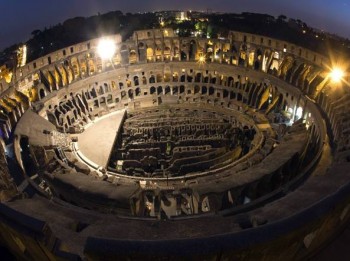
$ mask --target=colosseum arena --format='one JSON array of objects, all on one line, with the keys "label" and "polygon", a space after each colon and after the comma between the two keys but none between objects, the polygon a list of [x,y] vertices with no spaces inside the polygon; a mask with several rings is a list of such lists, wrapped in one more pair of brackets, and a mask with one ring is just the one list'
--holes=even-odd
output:
[{"label": "colosseum arena", "polygon": [[151,29],[134,32],[132,37],[124,41],[117,35],[87,41],[54,52],[33,61],[18,69],[11,84],[1,83],[0,116],[1,144],[0,148],[1,192],[0,217],[1,239],[18,258],[29,260],[302,260],[310,257],[324,246],[346,226],[350,216],[350,127],[348,75],[339,81],[331,75],[334,62],[330,58],[287,42],[253,34],[231,31],[228,38],[216,39],[183,38],[176,35],[172,29]]}]

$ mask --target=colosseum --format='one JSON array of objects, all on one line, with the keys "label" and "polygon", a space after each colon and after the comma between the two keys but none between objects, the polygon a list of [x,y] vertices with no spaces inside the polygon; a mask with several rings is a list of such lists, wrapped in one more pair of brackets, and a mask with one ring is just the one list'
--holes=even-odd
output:
[{"label": "colosseum", "polygon": [[213,39],[178,37],[172,29],[152,29],[134,32],[132,37],[123,41],[119,34],[76,44],[41,57],[16,70],[12,84],[1,83],[0,117],[1,193],[0,216],[1,240],[19,259],[38,260],[304,260],[318,251],[345,227],[350,216],[350,148],[349,133],[350,129],[348,75],[331,69],[337,66],[327,53],[323,55],[287,42],[259,35],[230,31],[228,38]]}]

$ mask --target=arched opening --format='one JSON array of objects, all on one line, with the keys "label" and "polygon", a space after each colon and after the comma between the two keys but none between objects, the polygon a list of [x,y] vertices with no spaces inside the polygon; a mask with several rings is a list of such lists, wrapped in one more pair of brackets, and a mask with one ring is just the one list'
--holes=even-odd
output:
[{"label": "arched opening", "polygon": [[163,78],[164,77],[160,74],[157,74],[156,78],[157,82],[162,82]]},{"label": "arched opening", "polygon": [[180,82],[185,82],[186,76],[185,75],[181,75],[180,80]]},{"label": "arched opening", "polygon": [[233,77],[229,76],[231,77],[228,77],[227,81],[227,85],[228,87],[232,87],[234,81]]},{"label": "arched opening", "polygon": [[223,98],[227,98],[229,94],[229,92],[228,91],[224,89],[223,92]]},{"label": "arched opening", "polygon": [[39,93],[40,99],[42,99],[46,96],[45,91],[44,89],[40,89]]},{"label": "arched opening", "polygon": [[100,85],[98,93],[100,95],[104,94],[104,90],[102,85],[101,87]]},{"label": "arched opening", "polygon": [[107,98],[104,97],[100,98],[100,106],[106,105],[106,99]]},{"label": "arched opening", "polygon": [[187,56],[185,52],[183,51],[181,51],[181,59],[182,61],[187,60]]},{"label": "arched opening", "polygon": [[194,94],[196,94],[200,92],[200,88],[197,84],[195,87],[194,85]]},{"label": "arched opening", "polygon": [[201,82],[202,74],[201,73],[197,73],[195,77],[195,82]]},{"label": "arched opening", "polygon": [[214,87],[209,87],[209,95],[213,95],[215,90]]},{"label": "arched opening", "polygon": [[202,90],[201,94],[203,95],[207,94],[207,87],[206,86],[202,86]]},{"label": "arched opening", "polygon": [[170,86],[166,86],[165,89],[165,95],[170,95],[171,91]]},{"label": "arched opening", "polygon": [[129,54],[129,63],[136,63],[137,61],[137,55],[135,50],[131,50]]},{"label": "arched opening", "polygon": [[177,73],[173,73],[173,82],[178,82],[178,74]]},{"label": "arched opening", "polygon": [[110,93],[107,97],[107,104],[111,104],[113,102],[113,98],[111,94]]},{"label": "arched opening", "polygon": [[121,93],[121,98],[122,100],[126,99],[127,95],[126,97],[126,93],[127,92],[123,91]]},{"label": "arched opening", "polygon": [[185,88],[182,84],[180,87],[180,94],[184,93],[185,89]]},{"label": "arched opening", "polygon": [[152,75],[149,79],[149,83],[155,83],[155,77]]},{"label": "arched opening", "polygon": [[152,61],[153,59],[154,52],[152,48],[148,47],[146,52],[147,54],[147,59],[148,61]]},{"label": "arched opening", "polygon": [[259,70],[260,68],[260,63],[257,59],[254,64],[254,68],[255,70]]},{"label": "arched opening", "polygon": [[134,97],[132,88],[131,90],[130,88],[128,91],[128,96],[130,100],[131,98],[131,101]]},{"label": "arched opening", "polygon": [[134,86],[138,86],[139,85],[139,81],[138,76],[134,76]]},{"label": "arched opening", "polygon": [[189,51],[189,57],[191,60],[195,60],[195,56],[197,51],[197,45],[195,40],[191,40],[190,42]]},{"label": "arched opening", "polygon": [[163,90],[162,86],[158,86],[157,91],[157,95],[163,94]]},{"label": "arched opening", "polygon": [[104,83],[104,85],[105,93],[109,92],[109,87],[107,83]]},{"label": "arched opening", "polygon": [[152,86],[150,89],[150,93],[151,95],[156,93],[156,88]]},{"label": "arched opening", "polygon": [[145,76],[144,77],[143,75],[142,80],[143,85],[146,85],[147,84],[147,80]]},{"label": "arched opening", "polygon": [[135,94],[136,96],[140,96],[141,92],[141,89],[139,87],[135,89]]},{"label": "arched opening", "polygon": [[126,81],[127,87],[131,87],[131,82],[128,78]]}]

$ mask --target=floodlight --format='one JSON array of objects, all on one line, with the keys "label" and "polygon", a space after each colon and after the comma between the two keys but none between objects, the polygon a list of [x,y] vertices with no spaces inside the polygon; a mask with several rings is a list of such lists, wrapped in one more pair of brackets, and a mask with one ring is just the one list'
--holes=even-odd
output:
[{"label": "floodlight", "polygon": [[342,71],[340,68],[334,68],[330,73],[330,75],[329,75],[332,81],[335,82],[340,82],[342,79],[344,75],[343,69]]},{"label": "floodlight", "polygon": [[108,60],[112,58],[116,51],[116,46],[114,41],[110,39],[101,39],[97,47],[97,51],[100,57],[105,60]]}]

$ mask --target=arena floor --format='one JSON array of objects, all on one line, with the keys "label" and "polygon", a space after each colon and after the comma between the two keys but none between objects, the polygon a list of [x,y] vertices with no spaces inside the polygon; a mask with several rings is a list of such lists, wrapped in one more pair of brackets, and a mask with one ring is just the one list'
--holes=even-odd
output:
[{"label": "arena floor", "polygon": [[122,120],[124,114],[124,110],[120,110],[99,118],[92,123],[86,126],[86,128],[84,132],[78,135],[73,135],[78,137],[78,145],[80,152],[80,156],[84,157],[93,162],[99,166],[106,167],[109,157],[111,150],[113,146],[117,131]]}]

